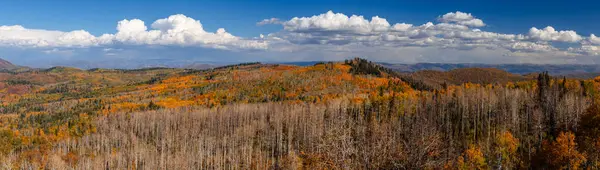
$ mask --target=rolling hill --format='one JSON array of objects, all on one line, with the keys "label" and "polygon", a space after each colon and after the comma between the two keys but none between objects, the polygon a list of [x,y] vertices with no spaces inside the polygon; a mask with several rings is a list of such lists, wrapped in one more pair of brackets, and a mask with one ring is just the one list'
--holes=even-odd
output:
[{"label": "rolling hill", "polygon": [[532,77],[528,77],[510,73],[503,70],[492,68],[461,68],[448,71],[425,70],[419,71],[413,73],[405,74],[413,78],[413,79],[422,81],[425,83],[435,87],[440,87],[445,83],[455,85],[459,85],[465,83],[488,84],[504,84],[509,82],[513,82],[526,80],[530,80]]},{"label": "rolling hill", "polygon": [[10,70],[18,68],[19,67],[11,63],[10,62],[0,58],[0,70]]}]

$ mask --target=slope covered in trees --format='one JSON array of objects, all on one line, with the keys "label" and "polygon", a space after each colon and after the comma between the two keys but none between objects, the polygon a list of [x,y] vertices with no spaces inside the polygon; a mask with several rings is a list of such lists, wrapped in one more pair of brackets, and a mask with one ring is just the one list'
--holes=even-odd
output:
[{"label": "slope covered in trees", "polygon": [[459,69],[454,69],[446,72],[440,71],[428,70],[422,71],[418,71],[414,73],[410,73],[409,76],[417,80],[420,80],[424,82],[433,86],[439,87],[444,84],[449,84],[458,85],[466,83],[487,84],[505,84],[509,82],[516,82],[531,79],[530,77],[523,76],[509,73],[505,71],[493,68],[461,68]]},{"label": "slope covered in trees", "polygon": [[[503,79],[495,83],[453,82],[435,88],[416,78],[397,73],[361,58],[343,62],[319,63],[305,67],[285,65],[250,63],[220,67],[207,70],[193,70],[158,68],[134,70],[110,70],[104,69],[82,70],[66,68],[0,74],[0,149],[0,167],[10,169],[281,169],[596,169],[600,167],[600,109],[598,93],[600,89],[600,79],[580,80],[554,78],[544,72],[533,79]],[[475,81],[469,75],[455,79]],[[496,79],[485,72],[476,74]]]}]

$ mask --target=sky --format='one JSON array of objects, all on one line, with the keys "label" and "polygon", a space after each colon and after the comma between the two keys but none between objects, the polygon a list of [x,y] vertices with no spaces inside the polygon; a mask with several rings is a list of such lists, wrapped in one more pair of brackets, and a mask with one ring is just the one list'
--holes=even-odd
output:
[{"label": "sky", "polygon": [[600,62],[600,37],[600,21],[600,10],[596,10],[600,2],[592,1],[477,1],[464,0],[459,2],[382,0],[361,1],[353,0],[319,0],[289,1],[275,0],[253,1],[248,0],[220,1],[185,1],[181,0],[163,1],[121,1],[115,0],[93,1],[0,0],[0,57],[16,64],[34,67],[71,66],[83,68],[105,67],[110,68],[132,68],[163,65],[172,66],[183,66],[195,63],[217,64],[247,62],[337,61],[360,56],[374,61],[396,63],[475,63],[596,64]]}]

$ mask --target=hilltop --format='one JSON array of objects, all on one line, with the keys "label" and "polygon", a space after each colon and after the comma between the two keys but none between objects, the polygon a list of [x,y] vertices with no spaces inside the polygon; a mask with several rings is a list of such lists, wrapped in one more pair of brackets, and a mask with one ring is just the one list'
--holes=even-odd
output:
[{"label": "hilltop", "polygon": [[506,71],[494,68],[460,68],[447,71],[428,70],[424,70],[408,73],[399,73],[380,64],[357,58],[356,59],[344,61],[346,64],[352,66],[351,72],[361,74],[369,74],[382,77],[396,77],[407,83],[413,88],[420,90],[428,90],[439,89],[444,85],[460,85],[466,83],[483,84],[481,85],[492,84],[505,84],[509,82],[516,82],[520,81],[531,80],[536,77],[528,76],[524,76],[510,73]]},{"label": "hilltop", "polygon": [[4,60],[5,59],[0,58],[0,70],[10,70],[18,68],[17,66],[13,64],[8,61]]}]

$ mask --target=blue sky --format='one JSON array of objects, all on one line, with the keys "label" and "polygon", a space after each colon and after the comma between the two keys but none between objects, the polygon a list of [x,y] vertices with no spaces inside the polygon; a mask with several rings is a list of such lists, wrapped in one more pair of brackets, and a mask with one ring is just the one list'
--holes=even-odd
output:
[{"label": "blue sky", "polygon": [[[167,61],[181,65],[193,62],[297,61],[316,60],[338,60],[359,56],[378,61],[406,63],[425,62],[440,62],[459,63],[467,62],[490,63],[549,63],[553,64],[572,63],[590,64],[599,61],[600,39],[589,35],[600,34],[600,10],[596,10],[600,2],[588,1],[469,1],[452,2],[440,1],[359,1],[355,0],[257,1],[118,1],[114,0],[96,1],[0,1],[0,25],[6,29],[0,29],[0,56],[18,64],[40,67],[59,65],[69,65],[79,67],[136,67],[162,63],[154,61]],[[175,28],[176,20],[197,21],[202,27],[191,25],[179,26],[182,35],[181,39],[163,39],[175,34],[168,34],[168,28]],[[133,23],[127,27],[137,31],[147,31],[144,35],[125,31],[118,33],[117,22],[138,19],[144,23]],[[375,25],[364,24],[372,21],[374,16],[382,17],[390,26],[377,30]],[[353,15],[363,16],[360,24],[343,18],[327,18],[328,11],[332,11],[330,16],[344,15],[349,18]],[[396,24],[410,24],[411,27],[399,31],[392,28]],[[165,18],[162,29],[155,28],[152,23]],[[259,20],[277,18],[268,24],[258,25]],[[464,24],[474,20],[481,20],[481,24]],[[86,31],[68,34],[68,40],[62,35],[79,30]],[[226,34],[217,34],[219,28],[224,28]],[[293,17],[307,17],[303,19],[292,22]],[[147,26],[142,30],[132,28],[140,25]],[[432,22],[433,27],[426,26],[427,22]],[[185,17],[170,17],[179,14]],[[534,26],[538,31],[531,32]],[[100,38],[104,34],[112,35]],[[154,33],[150,30],[161,30]]]}]

